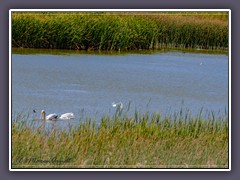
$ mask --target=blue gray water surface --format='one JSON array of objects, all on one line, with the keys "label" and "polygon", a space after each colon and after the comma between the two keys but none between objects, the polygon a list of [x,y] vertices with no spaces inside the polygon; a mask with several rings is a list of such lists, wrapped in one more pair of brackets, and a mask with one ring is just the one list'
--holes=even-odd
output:
[{"label": "blue gray water surface", "polygon": [[12,113],[13,115],[19,112],[28,113],[35,109],[39,118],[41,109],[45,109],[46,114],[53,113],[57,113],[74,112],[77,118],[84,116],[98,119],[105,114],[112,114],[116,111],[111,102],[123,102],[125,110],[129,102],[131,103],[129,114],[134,114],[135,109],[141,112],[159,112],[163,114],[170,114],[181,109],[189,109],[193,115],[198,114],[201,110],[210,112],[213,111],[218,116],[224,115],[228,108],[228,55],[222,55],[200,54],[175,52],[167,52],[169,53],[143,54],[113,55],[50,55],[46,54],[30,55],[26,55],[12,54]]}]

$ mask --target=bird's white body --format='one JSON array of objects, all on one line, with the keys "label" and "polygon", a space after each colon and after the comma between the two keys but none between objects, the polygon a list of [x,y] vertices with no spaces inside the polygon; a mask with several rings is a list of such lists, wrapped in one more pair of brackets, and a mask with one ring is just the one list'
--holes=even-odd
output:
[{"label": "bird's white body", "polygon": [[118,102],[118,103],[113,102],[112,105],[114,107],[116,107],[122,109],[123,107],[123,106],[122,102]]},{"label": "bird's white body", "polygon": [[64,113],[66,114],[62,114],[60,117],[60,119],[66,119],[64,120],[70,119],[74,119],[75,117],[73,113]]},{"label": "bird's white body", "polygon": [[57,120],[58,119],[58,115],[55,113],[51,114],[50,113],[47,117],[46,115],[46,120]]},{"label": "bird's white body", "polygon": [[50,114],[47,116],[46,117],[45,112],[43,109],[41,112],[41,119],[46,120],[57,120],[58,119],[58,115],[56,113]]}]

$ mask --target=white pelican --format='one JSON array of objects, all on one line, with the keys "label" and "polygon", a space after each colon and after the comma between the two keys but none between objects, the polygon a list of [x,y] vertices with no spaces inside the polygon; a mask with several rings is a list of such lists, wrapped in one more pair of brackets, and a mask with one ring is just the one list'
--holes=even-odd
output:
[{"label": "white pelican", "polygon": [[112,105],[114,107],[116,107],[122,109],[123,107],[123,106],[122,102],[118,102],[118,103],[113,102]]},{"label": "white pelican", "polygon": [[58,116],[56,113],[50,114],[47,116],[46,117],[45,112],[43,109],[41,112],[41,119],[46,120],[57,120]]},{"label": "white pelican", "polygon": [[60,119],[66,119],[64,120],[70,119],[74,119],[75,118],[73,113],[64,113],[66,114],[62,114],[60,117]]}]

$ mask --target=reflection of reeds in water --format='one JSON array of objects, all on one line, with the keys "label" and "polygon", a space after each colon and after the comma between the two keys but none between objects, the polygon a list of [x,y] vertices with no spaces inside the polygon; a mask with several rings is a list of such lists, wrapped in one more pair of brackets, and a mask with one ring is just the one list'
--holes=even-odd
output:
[{"label": "reflection of reeds in water", "polygon": [[172,117],[163,117],[158,113],[147,113],[141,114],[136,111],[134,116],[128,116],[120,109],[112,116],[103,116],[99,124],[95,121],[87,118],[76,126],[72,126],[67,129],[60,131],[53,129],[45,131],[44,126],[33,127],[34,124],[29,124],[22,119],[14,120],[12,124],[12,164],[14,168],[52,167],[73,168],[124,168],[128,167],[133,168],[143,167],[148,168],[215,168],[228,168],[228,116],[216,118],[213,114],[204,119],[201,113],[196,117],[192,117],[189,113],[177,113]]},{"label": "reflection of reeds in water", "polygon": [[93,13],[84,14],[82,13],[54,13],[13,13],[12,18],[12,43],[13,47],[37,48],[60,49],[95,50],[128,50],[151,49],[160,49],[166,47],[199,48],[208,49],[228,49],[228,24],[227,20],[228,15],[224,13],[216,15],[198,14],[150,14],[146,15],[142,14],[135,14],[113,15],[105,14],[97,15]]}]

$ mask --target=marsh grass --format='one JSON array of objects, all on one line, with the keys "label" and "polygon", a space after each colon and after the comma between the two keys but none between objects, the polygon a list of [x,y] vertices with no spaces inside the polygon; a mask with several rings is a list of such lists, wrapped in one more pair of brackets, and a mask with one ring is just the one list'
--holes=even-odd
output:
[{"label": "marsh grass", "polygon": [[16,120],[12,122],[12,167],[15,168],[228,168],[228,122],[226,117],[216,119],[213,114],[204,119],[201,113],[197,117],[193,117],[189,114],[178,113],[171,117],[163,117],[158,113],[149,113],[141,114],[136,111],[133,117],[128,116],[119,109],[113,116],[104,116],[98,124],[94,120],[88,119],[82,122],[77,126],[73,126],[66,130],[59,131],[56,129],[47,130],[41,126],[35,127],[33,123],[26,123],[26,119],[20,117]]},{"label": "marsh grass", "polygon": [[56,13],[12,13],[12,47],[33,48],[64,49],[85,50],[97,50],[120,51],[131,50],[154,49],[159,49],[169,47],[211,49],[228,49],[228,21],[222,17],[228,17],[227,13],[213,14],[209,13],[205,14],[167,13],[163,14],[147,13],[137,13],[133,14],[125,13],[116,14],[102,13]]}]

